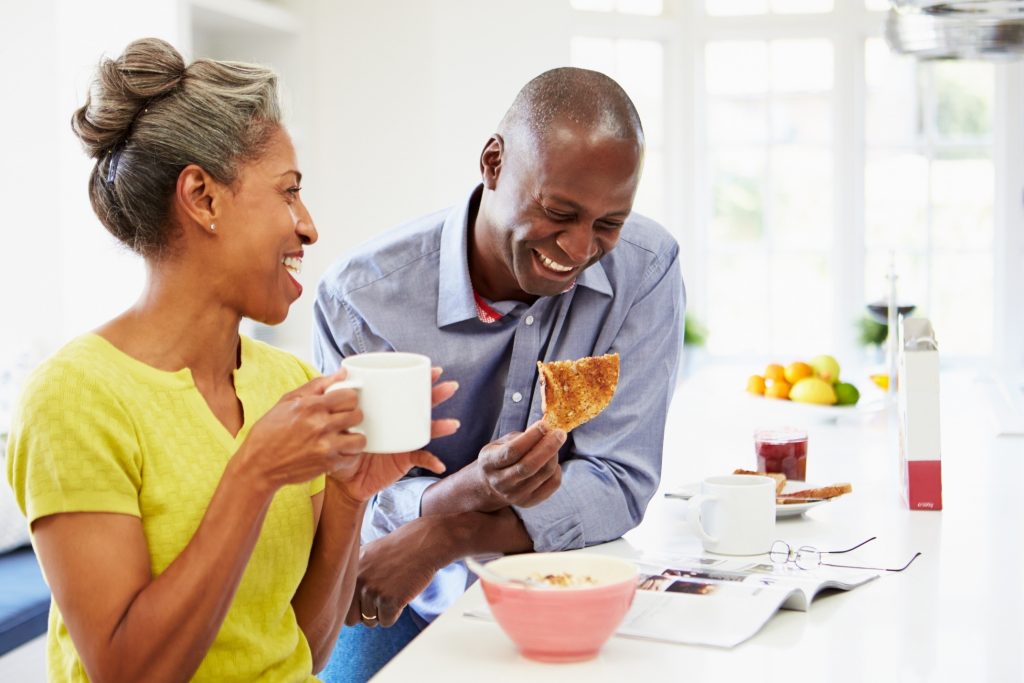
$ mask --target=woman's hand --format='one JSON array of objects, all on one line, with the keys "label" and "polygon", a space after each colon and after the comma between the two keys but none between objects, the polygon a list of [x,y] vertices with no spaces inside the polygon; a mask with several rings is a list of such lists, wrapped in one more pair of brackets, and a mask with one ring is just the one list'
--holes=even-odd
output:
[{"label": "woman's hand", "polygon": [[234,457],[238,461],[239,471],[256,478],[257,484],[263,484],[272,492],[285,485],[309,481],[326,472],[332,472],[358,456],[365,446],[365,436],[346,431],[363,420],[355,392],[343,390],[324,393],[330,385],[345,378],[345,370],[333,375],[317,378],[283,396],[276,405],[254,424],[249,434]]},{"label": "woman's hand", "polygon": [[[421,467],[438,474],[445,470],[443,463],[428,451],[421,450],[413,452],[381,454],[377,453],[371,454],[363,453],[354,457],[346,457],[341,465],[329,474],[341,483],[347,494],[356,502],[366,501],[377,492],[395,482],[413,467]],[[437,383],[443,369],[436,366],[432,371],[432,405],[436,407],[453,396],[459,385],[454,381]],[[450,435],[456,432],[461,424],[457,419],[439,419],[432,422],[431,439]],[[355,398],[357,392],[343,389],[331,393],[349,393]]]}]

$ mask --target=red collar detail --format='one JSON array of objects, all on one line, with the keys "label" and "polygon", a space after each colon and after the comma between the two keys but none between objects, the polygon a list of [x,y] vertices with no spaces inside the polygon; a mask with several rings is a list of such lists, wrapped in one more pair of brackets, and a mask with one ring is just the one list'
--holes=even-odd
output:
[{"label": "red collar detail", "polygon": [[474,289],[473,293],[476,306],[477,314],[479,320],[484,323],[494,323],[502,318],[503,314],[492,308]]}]

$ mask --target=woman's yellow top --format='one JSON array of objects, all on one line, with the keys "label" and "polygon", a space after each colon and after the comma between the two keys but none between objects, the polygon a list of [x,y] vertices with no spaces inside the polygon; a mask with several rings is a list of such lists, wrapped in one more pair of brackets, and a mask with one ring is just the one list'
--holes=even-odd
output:
[{"label": "woman's yellow top", "polygon": [[[145,532],[153,575],[158,576],[181,553],[197,529],[228,462],[247,435],[252,425],[286,393],[313,378],[316,372],[293,356],[243,336],[240,367],[234,373],[235,389],[244,409],[244,425],[234,438],[216,418],[195,385],[189,368],[174,372],[160,371],[126,355],[97,334],[87,334],[72,341],[33,373],[26,386],[12,424],[7,453],[7,474],[18,503],[30,523],[44,516],[67,512],[105,512],[139,516]],[[311,651],[290,603],[306,571],[314,534],[311,496],[323,490],[324,478],[283,488],[275,495],[255,547],[223,625],[193,681],[313,681]],[[55,601],[50,608],[47,649],[48,677],[51,682],[84,682],[88,679]]]}]

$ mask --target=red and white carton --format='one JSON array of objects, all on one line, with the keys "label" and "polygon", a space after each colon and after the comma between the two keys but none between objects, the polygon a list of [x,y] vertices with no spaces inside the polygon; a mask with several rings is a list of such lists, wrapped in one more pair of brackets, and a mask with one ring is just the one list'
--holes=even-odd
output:
[{"label": "red and white carton", "polygon": [[939,415],[939,351],[932,325],[927,318],[905,318],[900,329],[898,376],[898,409],[900,462],[903,481],[904,498],[911,510],[942,510],[940,426]]}]

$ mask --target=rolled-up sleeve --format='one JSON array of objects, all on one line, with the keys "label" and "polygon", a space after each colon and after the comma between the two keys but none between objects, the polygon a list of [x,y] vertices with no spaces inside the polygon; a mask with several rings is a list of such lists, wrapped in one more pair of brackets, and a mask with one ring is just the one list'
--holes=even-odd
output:
[{"label": "rolled-up sleeve", "polygon": [[562,485],[551,497],[537,506],[515,509],[533,540],[535,551],[556,551],[583,547],[615,539],[639,524],[659,484],[666,417],[677,374],[677,368],[682,347],[685,294],[676,249],[653,262],[643,277],[651,284],[640,289],[644,293],[633,303],[608,352],[620,353],[620,377],[615,396],[605,412],[571,432],[567,457],[562,462]]},{"label": "rolled-up sleeve", "polygon": [[406,523],[420,517],[422,497],[426,489],[438,480],[437,477],[407,477],[384,489],[375,495],[364,518],[361,535],[364,543],[384,536]]}]

